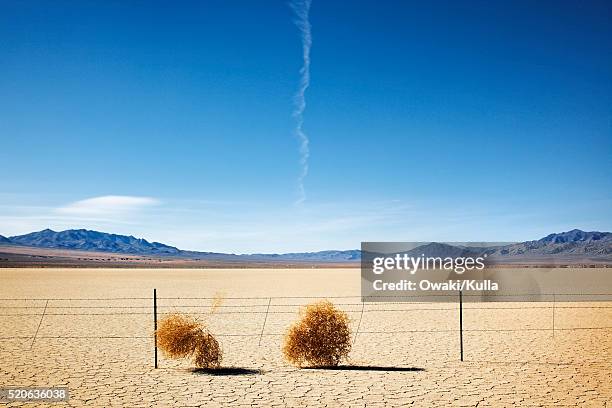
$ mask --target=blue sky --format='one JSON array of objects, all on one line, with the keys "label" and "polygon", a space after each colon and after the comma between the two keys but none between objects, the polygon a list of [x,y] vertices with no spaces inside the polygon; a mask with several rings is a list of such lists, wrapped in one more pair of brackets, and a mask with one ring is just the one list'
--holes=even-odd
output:
[{"label": "blue sky", "polygon": [[357,248],[362,240],[510,241],[531,239],[572,228],[612,230],[612,6],[607,1],[397,2],[313,0],[310,15],[312,39],[310,85],[305,94],[304,129],[310,140],[309,172],[304,180],[305,200],[299,204],[300,152],[292,113],[302,65],[302,43],[292,10],[285,1],[214,1],[186,3],[130,1],[36,2],[0,2],[0,174],[0,234],[11,235],[42,229],[88,228],[136,235],[190,249],[236,252],[267,252]]}]

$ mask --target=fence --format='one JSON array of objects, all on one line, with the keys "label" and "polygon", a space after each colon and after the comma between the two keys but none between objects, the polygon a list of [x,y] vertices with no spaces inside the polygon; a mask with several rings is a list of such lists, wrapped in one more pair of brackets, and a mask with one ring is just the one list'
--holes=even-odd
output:
[{"label": "fence", "polygon": [[[152,329],[156,329],[158,317],[177,311],[198,315],[211,315],[210,308],[216,307],[215,316],[221,316],[224,323],[242,318],[240,322],[248,330],[224,331],[215,331],[216,337],[253,338],[260,347],[265,336],[282,336],[285,328],[300,307],[322,297],[223,297],[223,304],[214,306],[215,297],[158,297],[155,289],[152,297],[78,298],[0,298],[0,318],[11,316],[18,318],[39,318],[32,334],[1,336],[1,340],[20,339],[29,341],[28,350],[32,349],[37,339],[151,339],[154,357],[154,366],[158,367],[156,340]],[[410,333],[446,333],[456,337],[458,342],[457,358],[464,361],[464,334],[490,332],[550,332],[554,338],[556,332],[591,330],[603,331],[612,330],[612,303],[608,300],[612,294],[600,294],[602,302],[557,302],[557,295],[551,295],[551,302],[527,303],[464,303],[462,293],[456,293],[457,303],[406,302],[362,302],[358,296],[324,297],[353,316],[354,332],[353,344],[357,343],[360,335],[398,335]],[[144,320],[149,322],[149,329],[142,335],[126,335],[118,334],[121,330],[120,321],[117,332],[98,335],[72,335],[68,333],[51,335],[40,333],[44,320],[66,316],[132,316],[136,318],[148,316]],[[526,310],[550,311],[548,323],[544,326],[541,315],[536,322],[521,322],[518,327],[477,327],[465,324],[464,316],[481,311],[501,312],[507,310],[511,316]],[[599,309],[604,313],[597,314],[596,324],[569,327],[558,324],[557,317],[561,312],[570,309],[574,311]],[[414,328],[411,324],[397,325],[397,320],[409,314],[421,315],[428,313],[431,325]],[[388,321],[386,326],[377,323],[378,327],[364,322],[364,315],[381,314],[389,319],[380,318],[379,321]],[[272,324],[270,316],[282,315],[288,318]],[[436,313],[450,313],[445,319],[435,318]],[[253,320],[253,316],[261,316],[260,322]],[[489,319],[497,322],[497,318]]]}]

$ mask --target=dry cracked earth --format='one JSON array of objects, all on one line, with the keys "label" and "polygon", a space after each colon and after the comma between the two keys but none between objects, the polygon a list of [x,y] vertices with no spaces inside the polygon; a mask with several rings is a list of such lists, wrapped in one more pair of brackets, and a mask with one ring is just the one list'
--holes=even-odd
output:
[{"label": "dry cracked earth", "polygon": [[[598,302],[547,303],[466,304],[464,312],[464,362],[460,361],[457,303],[411,304],[380,303],[361,305],[359,298],[359,270],[230,271],[88,270],[14,270],[0,270],[0,338],[0,386],[66,386],[71,394],[68,402],[41,403],[5,402],[4,406],[189,407],[260,406],[264,407],[339,406],[369,407],[386,406],[544,407],[573,406],[612,407],[612,328],[612,303]],[[280,351],[284,330],[296,317],[300,306],[318,298],[329,298],[351,316],[354,333],[359,328],[349,360],[336,369],[297,369],[284,362]],[[193,370],[189,361],[172,361],[159,355],[159,369],[154,369],[153,326],[151,288],[158,288],[160,318],[170,310],[196,314],[220,339],[224,352],[223,369],[215,372]],[[211,314],[212,299],[189,299],[222,297],[221,307]]]}]

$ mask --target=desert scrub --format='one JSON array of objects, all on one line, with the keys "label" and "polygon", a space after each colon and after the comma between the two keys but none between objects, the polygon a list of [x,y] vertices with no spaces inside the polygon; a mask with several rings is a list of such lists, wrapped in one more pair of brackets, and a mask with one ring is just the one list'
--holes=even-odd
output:
[{"label": "desert scrub", "polygon": [[157,331],[156,331],[158,346],[164,353],[167,357],[175,359],[192,357],[195,364],[198,368],[219,368],[222,358],[222,352],[218,342],[205,326],[190,316],[177,313],[167,315],[167,316],[161,320]]},{"label": "desert scrub", "polygon": [[300,318],[289,329],[285,336],[283,350],[283,354],[286,360],[299,367],[306,365],[313,366],[337,366],[341,360],[347,356],[351,348],[351,338],[349,324],[349,319],[346,313],[337,309],[330,301],[320,301],[307,306],[300,311]]}]

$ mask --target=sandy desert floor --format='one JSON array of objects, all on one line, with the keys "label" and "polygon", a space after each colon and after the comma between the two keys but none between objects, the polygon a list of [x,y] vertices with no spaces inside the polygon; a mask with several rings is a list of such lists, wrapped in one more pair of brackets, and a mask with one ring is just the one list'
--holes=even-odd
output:
[{"label": "sandy desert floor", "polygon": [[[454,303],[360,304],[359,269],[260,270],[0,269],[0,386],[68,386],[71,394],[69,402],[37,405],[48,406],[202,407],[227,406],[434,406],[612,406],[612,306],[612,302],[570,303],[532,303],[465,304],[464,331],[465,362],[459,361],[458,305]],[[360,327],[348,362],[340,369],[296,369],[283,362],[280,350],[283,331],[296,318],[299,305],[327,297],[350,314],[354,331]],[[225,369],[215,374],[191,371],[189,362],[166,360],[160,353],[159,368],[154,370],[152,288],[157,288],[160,314],[178,310],[199,315],[221,339]],[[211,298],[222,296],[222,306],[210,315]],[[24,406],[15,402],[3,406]]]}]

